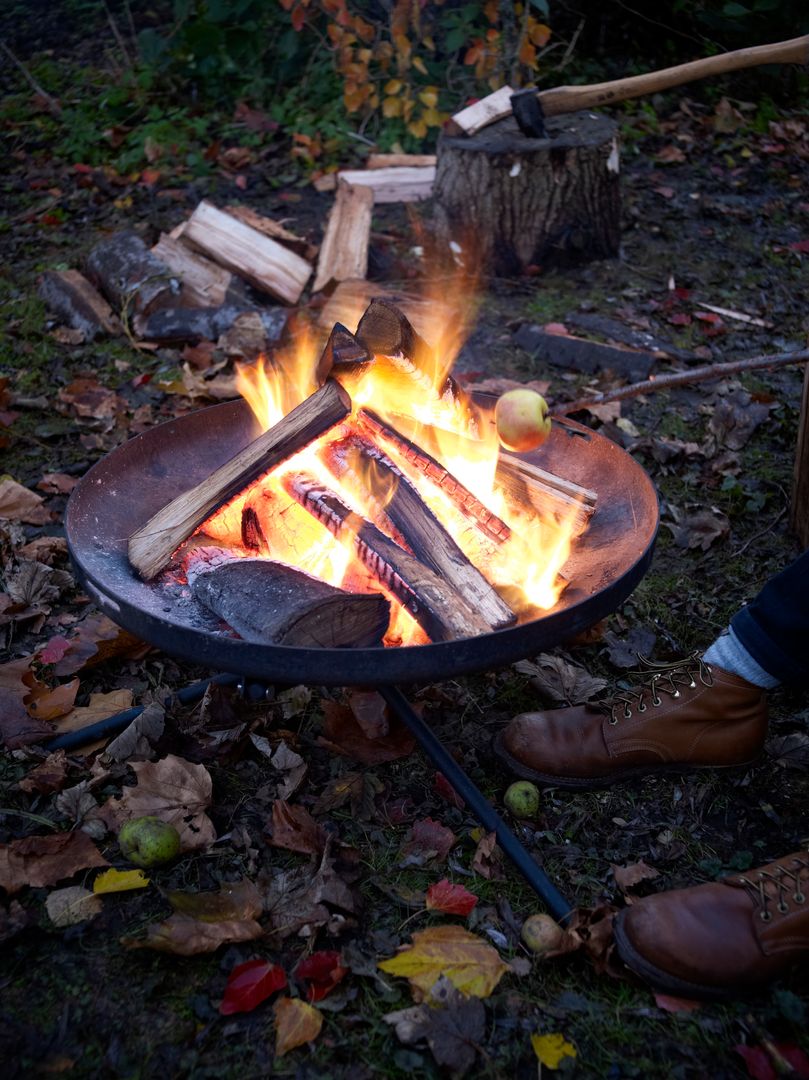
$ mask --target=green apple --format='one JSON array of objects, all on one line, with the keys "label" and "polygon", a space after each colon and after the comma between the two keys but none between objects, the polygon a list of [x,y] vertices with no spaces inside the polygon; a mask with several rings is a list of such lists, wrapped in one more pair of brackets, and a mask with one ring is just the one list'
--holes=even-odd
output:
[{"label": "green apple", "polygon": [[523,942],[529,950],[537,955],[541,955],[558,950],[564,941],[567,933],[548,914],[535,914],[526,919],[521,929],[521,937]]},{"label": "green apple", "polygon": [[538,788],[532,783],[527,781],[519,781],[510,785],[504,796],[504,804],[511,814],[517,819],[527,819],[536,817],[539,809],[540,796]]},{"label": "green apple", "polygon": [[502,445],[510,451],[525,452],[535,449],[543,444],[551,434],[551,422],[547,403],[543,397],[533,390],[517,388],[509,391],[500,396],[495,406],[495,419],[498,436]]},{"label": "green apple", "polygon": [[181,850],[180,835],[174,826],[154,816],[145,816],[128,821],[123,825],[118,836],[119,847],[124,857],[137,866],[145,868],[154,867],[169,862],[178,856]]}]

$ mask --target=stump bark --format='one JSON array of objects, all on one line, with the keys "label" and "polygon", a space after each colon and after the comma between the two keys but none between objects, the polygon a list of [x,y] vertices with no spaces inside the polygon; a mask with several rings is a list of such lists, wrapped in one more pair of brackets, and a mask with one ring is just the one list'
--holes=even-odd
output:
[{"label": "stump bark", "polygon": [[809,364],[805,370],[802,404],[794,471],[794,479],[791,504],[791,525],[804,549],[809,548]]},{"label": "stump bark", "polygon": [[436,178],[433,192],[435,230],[439,245],[460,244],[468,267],[472,258],[484,271],[506,276],[521,272],[530,265],[547,266],[617,256],[620,238],[619,156],[616,124],[608,117],[582,112],[547,119],[548,139],[529,138],[521,133],[513,117],[507,117],[471,137],[442,135],[438,145]]}]

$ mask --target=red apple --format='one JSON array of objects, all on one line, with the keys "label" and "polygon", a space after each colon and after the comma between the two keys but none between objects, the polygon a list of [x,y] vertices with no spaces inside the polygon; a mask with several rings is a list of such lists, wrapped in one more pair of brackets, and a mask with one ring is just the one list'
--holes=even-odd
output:
[{"label": "red apple", "polygon": [[497,401],[495,411],[496,427],[501,444],[508,450],[520,452],[530,451],[542,445],[551,433],[551,420],[548,414],[548,405],[544,398],[534,390],[517,388],[504,393]]}]

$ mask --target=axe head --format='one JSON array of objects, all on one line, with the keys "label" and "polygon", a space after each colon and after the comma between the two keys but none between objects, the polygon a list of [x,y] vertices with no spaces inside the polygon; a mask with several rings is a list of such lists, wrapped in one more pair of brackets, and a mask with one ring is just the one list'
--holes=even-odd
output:
[{"label": "axe head", "polygon": [[527,88],[518,91],[511,95],[510,101],[513,114],[522,133],[531,138],[548,138],[544,120],[544,113],[536,88]]}]

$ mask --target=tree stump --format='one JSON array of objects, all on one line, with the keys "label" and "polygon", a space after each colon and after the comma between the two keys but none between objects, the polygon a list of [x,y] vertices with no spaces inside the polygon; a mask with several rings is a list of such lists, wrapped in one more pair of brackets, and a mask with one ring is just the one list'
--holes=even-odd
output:
[{"label": "tree stump", "polygon": [[791,525],[803,548],[809,548],[809,364],[805,370],[802,403],[794,471],[794,479],[791,504]]},{"label": "tree stump", "polygon": [[548,138],[538,139],[523,135],[511,115],[473,136],[442,136],[438,144],[436,177],[433,191],[436,238],[443,249],[452,242],[461,245],[467,267],[472,257],[481,270],[506,276],[522,272],[528,266],[580,262],[618,255],[620,232],[619,156],[616,125],[611,119],[585,111],[547,119]]}]

